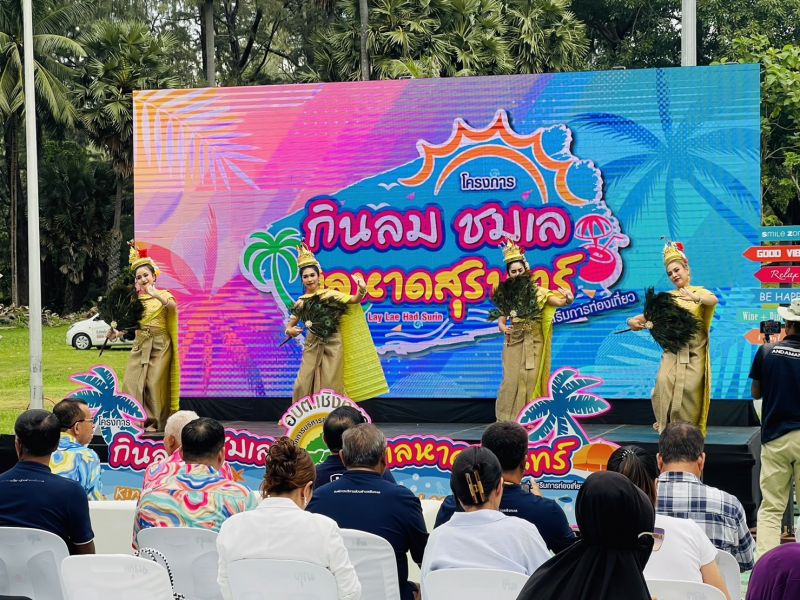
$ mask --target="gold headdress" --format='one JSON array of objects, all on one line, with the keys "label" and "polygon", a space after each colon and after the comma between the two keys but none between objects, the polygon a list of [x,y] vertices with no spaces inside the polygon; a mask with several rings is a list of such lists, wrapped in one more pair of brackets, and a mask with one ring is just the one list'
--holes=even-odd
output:
[{"label": "gold headdress", "polygon": [[319,270],[320,265],[315,256],[304,242],[298,246],[298,268],[301,270],[308,266],[316,266]]},{"label": "gold headdress", "polygon": [[688,267],[688,259],[684,251],[684,247],[682,243],[678,242],[667,241],[663,249],[663,256],[664,266],[666,267],[671,263],[677,261],[681,262]]},{"label": "gold headdress", "polygon": [[160,275],[160,270],[152,258],[149,257],[146,249],[138,249],[134,240],[129,240],[128,245],[130,246],[129,257],[129,262],[130,270],[135,273],[138,268],[145,265],[149,265],[153,269],[156,276]]},{"label": "gold headdress", "polygon": [[507,265],[516,261],[520,261],[524,263],[527,268],[528,265],[527,261],[525,258],[524,253],[524,249],[518,245],[510,238],[508,238],[506,244],[502,246],[504,261]]}]

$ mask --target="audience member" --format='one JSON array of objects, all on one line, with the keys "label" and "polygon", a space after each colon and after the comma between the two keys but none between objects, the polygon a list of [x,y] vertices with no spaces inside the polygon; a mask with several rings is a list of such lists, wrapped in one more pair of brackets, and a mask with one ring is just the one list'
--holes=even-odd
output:
[{"label": "audience member", "polygon": [[760,556],[752,572],[747,588],[746,600],[787,600],[800,598],[800,543],[787,543],[777,547]]},{"label": "audience member", "polygon": [[92,440],[94,428],[93,416],[86,402],[78,398],[67,398],[56,404],[52,412],[59,421],[61,431],[58,449],[51,455],[50,464],[51,472],[79,483],[90,500],[105,500],[102,490],[100,460],[96,452],[87,446]]},{"label": "audience member", "polygon": [[[656,513],[655,530],[663,529],[663,542],[658,551],[652,552],[644,571],[645,579],[690,581],[706,583],[717,588],[730,598],[725,582],[715,561],[718,552],[699,525],[690,519],[672,517]],[[637,446],[626,446],[617,449],[609,458],[607,467],[609,471],[617,472],[627,477],[648,496],[652,503],[656,505],[657,483],[659,472],[655,455]]]},{"label": "audience member", "polygon": [[501,464],[495,455],[485,447],[472,447],[460,452],[454,463],[450,480],[451,489],[463,509],[431,534],[426,547],[421,572],[421,597],[425,598],[425,579],[430,571],[457,568],[498,569],[530,575],[551,556],[536,526],[517,517],[507,516],[500,511],[501,499],[505,492]]},{"label": "audience member", "polygon": [[797,398],[800,387],[800,298],[796,298],[789,307],[779,307],[778,312],[785,322],[786,337],[776,343],[766,344],[759,348],[754,358],[750,372],[752,380],[751,391],[754,399],[762,398],[761,454],[760,483],[762,498],[757,517],[758,534],[757,539],[757,553],[759,557],[780,543],[782,521],[791,491],[793,478],[797,481],[796,494],[800,494],[800,473],[797,468],[800,461],[800,403]]},{"label": "audience member", "polygon": [[262,499],[257,509],[235,515],[223,523],[218,538],[219,566],[218,577],[223,597],[227,600],[232,600],[227,573],[228,562],[242,559],[257,558],[305,561],[320,565],[331,571],[336,580],[339,600],[360,600],[361,587],[348,555],[338,526],[334,521],[322,515],[306,512],[305,508],[313,495],[315,467],[306,450],[297,448],[288,437],[282,437],[271,446],[266,461],[266,470],[261,489]]},{"label": "audience member", "polygon": [[149,527],[196,527],[218,531],[222,523],[234,514],[255,508],[257,499],[246,486],[224,479],[219,470],[224,460],[225,429],[218,421],[208,418],[199,418],[185,425],[181,432],[181,452],[185,464],[173,475],[166,477],[156,486],[144,491],[138,502],[134,521],[133,544],[137,548],[136,536],[141,529]]},{"label": "audience member", "polygon": [[543,564],[525,584],[516,600],[651,600],[642,572],[654,546],[654,527],[655,515],[652,504],[645,494],[624,476],[610,471],[590,474],[577,494],[576,517],[581,534],[578,541]]},{"label": "audience member", "polygon": [[[521,518],[535,525],[550,550],[557,553],[575,542],[576,538],[563,511],[555,500],[542,497],[538,490],[531,491],[522,485],[528,451],[528,435],[524,427],[515,422],[497,422],[488,426],[482,436],[481,444],[497,457],[502,468],[502,476],[504,487],[499,509],[504,514]],[[455,512],[463,511],[453,494],[445,498],[437,514],[435,528],[447,522]]]},{"label": "audience member", "polygon": [[23,527],[39,529],[54,533],[64,540],[71,554],[95,554],[95,549],[86,493],[77,482],[51,473],[49,465],[51,456],[59,444],[60,427],[58,419],[51,413],[38,409],[32,409],[22,413],[15,422],[15,447],[19,462],[11,469],[0,475],[0,526]]},{"label": "audience member", "polygon": [[[178,471],[186,466],[180,451],[181,445],[181,433],[185,425],[199,418],[196,412],[188,410],[180,410],[171,415],[166,422],[163,442],[167,457],[149,465],[145,471],[143,486],[143,491],[159,485],[165,478],[175,475]],[[219,472],[224,478],[231,481],[235,481],[231,466],[224,460]]]},{"label": "audience member", "polygon": [[658,463],[661,473],[658,478],[657,512],[668,516],[692,519],[701,527],[716,548],[731,553],[737,560],[742,572],[753,568],[755,544],[747,525],[744,509],[738,499],[729,493],[704,484],[701,479],[705,461],[704,442],[701,430],[692,424],[676,422],[668,425],[660,435]]},{"label": "audience member", "polygon": [[420,500],[409,490],[402,486],[384,480],[386,444],[385,437],[374,425],[364,423],[348,429],[343,434],[342,458],[347,471],[338,479],[317,489],[308,507],[309,511],[325,515],[333,519],[342,528],[361,530],[385,538],[392,546],[396,555],[401,600],[412,600],[416,586],[408,581],[408,566],[405,554],[410,551],[413,560],[419,564],[422,559],[428,535],[425,526]]},{"label": "audience member", "polygon": [[[352,406],[345,405],[334,409],[325,419],[323,425],[323,439],[331,454],[321,463],[317,466],[314,487],[317,488],[338,479],[346,470],[340,455],[342,448],[342,434],[350,427],[366,422],[365,418],[361,412]],[[389,469],[385,469],[383,475],[385,480],[396,483]]]}]

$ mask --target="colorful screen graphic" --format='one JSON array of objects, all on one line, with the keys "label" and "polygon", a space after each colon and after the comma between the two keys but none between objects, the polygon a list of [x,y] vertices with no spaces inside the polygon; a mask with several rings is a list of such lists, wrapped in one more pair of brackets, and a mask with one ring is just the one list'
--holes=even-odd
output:
[{"label": "colorful screen graphic", "polygon": [[759,166],[759,71],[756,64],[698,68],[143,92],[136,94],[135,235],[162,267],[161,285],[174,293],[180,308],[181,392],[184,397],[288,397],[302,356],[302,338],[281,346],[289,307],[302,292],[294,247],[304,239],[321,261],[327,286],[354,293],[353,273],[367,280],[366,315],[394,398],[495,398],[501,376],[502,335],[487,317],[491,289],[506,276],[500,247],[509,235],[525,248],[537,282],[552,289],[569,288],[577,300],[557,313],[553,339],[553,371],[565,365],[604,379],[603,396],[610,399],[649,398],[662,352],[646,332],[615,335],[641,309],[645,287],[671,289],[661,259],[662,237],[684,242],[695,284],[711,289],[720,299],[711,334],[714,399],[744,398],[753,346],[743,337],[755,326],[744,317],[752,307],[755,266],[741,254],[757,242],[760,219]]}]

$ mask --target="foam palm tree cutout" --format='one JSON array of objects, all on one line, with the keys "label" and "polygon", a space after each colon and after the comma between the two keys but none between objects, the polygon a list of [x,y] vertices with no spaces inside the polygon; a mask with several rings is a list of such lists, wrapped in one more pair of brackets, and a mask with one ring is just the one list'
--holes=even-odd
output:
[{"label": "foam palm tree cutout", "polygon": [[136,437],[142,430],[139,424],[145,420],[146,415],[142,406],[137,400],[119,391],[118,386],[119,382],[116,373],[109,366],[95,366],[90,372],[73,375],[69,379],[85,386],[70,395],[85,401],[94,415],[95,420],[100,426],[101,434],[106,444],[110,445],[115,436],[122,431]]},{"label": "foam palm tree cutout", "polygon": [[280,269],[281,264],[285,265],[289,273],[288,283],[294,282],[298,276],[297,254],[296,249],[302,240],[300,231],[292,228],[285,228],[274,234],[261,231],[252,233],[242,256],[241,263],[242,272],[258,289],[275,293],[282,304],[289,308],[295,303],[288,291]]},{"label": "foam palm tree cutout", "polygon": [[566,367],[554,372],[549,381],[549,397],[541,398],[533,401],[522,410],[517,420],[524,426],[535,426],[529,432],[529,441],[536,443],[552,437],[559,437],[571,435],[579,438],[584,445],[590,443],[588,438],[577,419],[584,417],[601,414],[610,408],[609,403],[598,395],[589,392],[589,390],[603,383],[603,379],[581,375],[577,369]]}]

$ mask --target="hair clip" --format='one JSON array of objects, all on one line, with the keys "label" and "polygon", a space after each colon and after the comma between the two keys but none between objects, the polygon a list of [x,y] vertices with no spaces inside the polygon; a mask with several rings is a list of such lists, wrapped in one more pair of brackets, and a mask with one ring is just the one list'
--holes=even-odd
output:
[{"label": "hair clip", "polygon": [[477,493],[477,486],[473,483],[471,475],[468,471],[465,476],[468,486],[468,490],[473,502],[477,504],[479,503],[476,493]]},{"label": "hair clip", "polygon": [[630,456],[636,456],[636,452],[630,448],[625,448],[622,453],[622,458],[624,459]]}]

